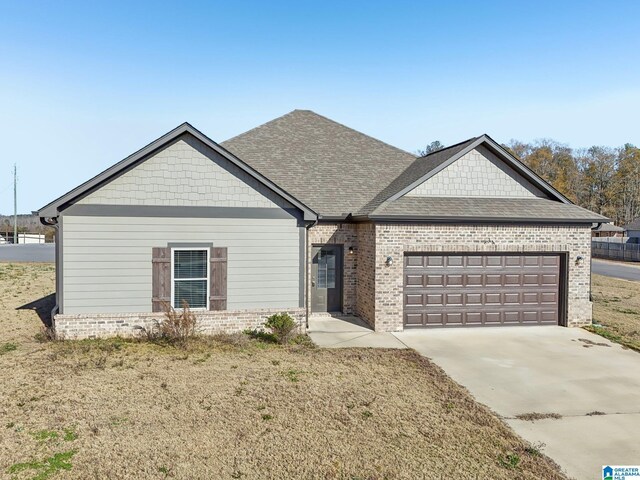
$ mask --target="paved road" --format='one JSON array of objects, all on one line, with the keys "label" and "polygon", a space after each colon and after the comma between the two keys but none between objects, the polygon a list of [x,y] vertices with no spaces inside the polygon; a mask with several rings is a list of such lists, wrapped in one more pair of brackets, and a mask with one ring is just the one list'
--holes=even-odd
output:
[{"label": "paved road", "polygon": [[640,281],[640,264],[634,263],[625,264],[625,263],[592,259],[592,272],[597,274],[634,281]]},{"label": "paved road", "polygon": [[54,244],[26,244],[22,245],[0,245],[0,262],[40,262],[53,263],[55,260],[55,248]]}]

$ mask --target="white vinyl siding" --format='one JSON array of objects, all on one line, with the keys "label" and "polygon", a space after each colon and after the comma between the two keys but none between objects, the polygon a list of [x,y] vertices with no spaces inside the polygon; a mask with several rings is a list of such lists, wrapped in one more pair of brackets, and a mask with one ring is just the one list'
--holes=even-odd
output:
[{"label": "white vinyl siding", "polygon": [[63,276],[64,288],[63,313],[134,313],[151,311],[152,285],[152,247],[166,247],[171,243],[211,243],[215,246],[228,247],[228,262],[227,283],[228,309],[297,308],[299,304],[300,260],[300,228],[296,219],[195,218],[113,217],[69,216],[61,216],[63,227]]}]

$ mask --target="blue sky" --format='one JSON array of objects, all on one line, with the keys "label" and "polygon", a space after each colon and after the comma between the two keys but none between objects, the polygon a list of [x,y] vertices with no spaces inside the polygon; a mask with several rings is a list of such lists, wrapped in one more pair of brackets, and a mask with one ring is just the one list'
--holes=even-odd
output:
[{"label": "blue sky", "polygon": [[310,109],[412,152],[437,138],[447,145],[484,132],[502,142],[550,137],[574,146],[640,144],[640,28],[640,2],[536,1],[527,2],[280,1],[265,2],[0,2],[0,197],[0,213],[12,212],[11,169],[15,161],[19,168],[19,212],[35,210],[186,120],[219,142],[296,108]]}]

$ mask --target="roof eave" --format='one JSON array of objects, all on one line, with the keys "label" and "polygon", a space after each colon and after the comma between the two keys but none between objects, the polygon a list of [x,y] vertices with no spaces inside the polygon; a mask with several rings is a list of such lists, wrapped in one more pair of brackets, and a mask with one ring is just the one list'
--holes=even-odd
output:
[{"label": "roof eave", "polygon": [[354,221],[364,221],[368,220],[375,221],[396,221],[442,223],[501,223],[542,224],[590,224],[606,222],[609,219],[603,218],[542,218],[520,217],[480,217],[458,216],[398,215],[373,214],[373,215],[360,216],[354,217]]}]

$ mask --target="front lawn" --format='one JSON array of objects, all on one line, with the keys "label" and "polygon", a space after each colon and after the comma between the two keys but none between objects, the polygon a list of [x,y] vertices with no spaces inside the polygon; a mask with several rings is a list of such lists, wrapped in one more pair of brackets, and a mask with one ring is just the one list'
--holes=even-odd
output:
[{"label": "front lawn", "polygon": [[35,309],[43,316],[52,298],[16,311],[16,308],[52,293],[54,273],[51,265],[0,265],[0,437],[0,477],[23,479],[43,478],[182,479],[396,479],[439,478],[546,479],[565,478],[547,457],[515,435],[506,425],[430,362],[411,351],[359,349],[325,350],[304,345],[276,346],[239,335],[193,341],[184,349],[123,340],[46,342],[38,335],[41,324]]},{"label": "front lawn", "polygon": [[592,275],[592,293],[594,304],[594,326],[587,327],[588,330],[640,352],[640,282],[629,281],[598,275]]}]

